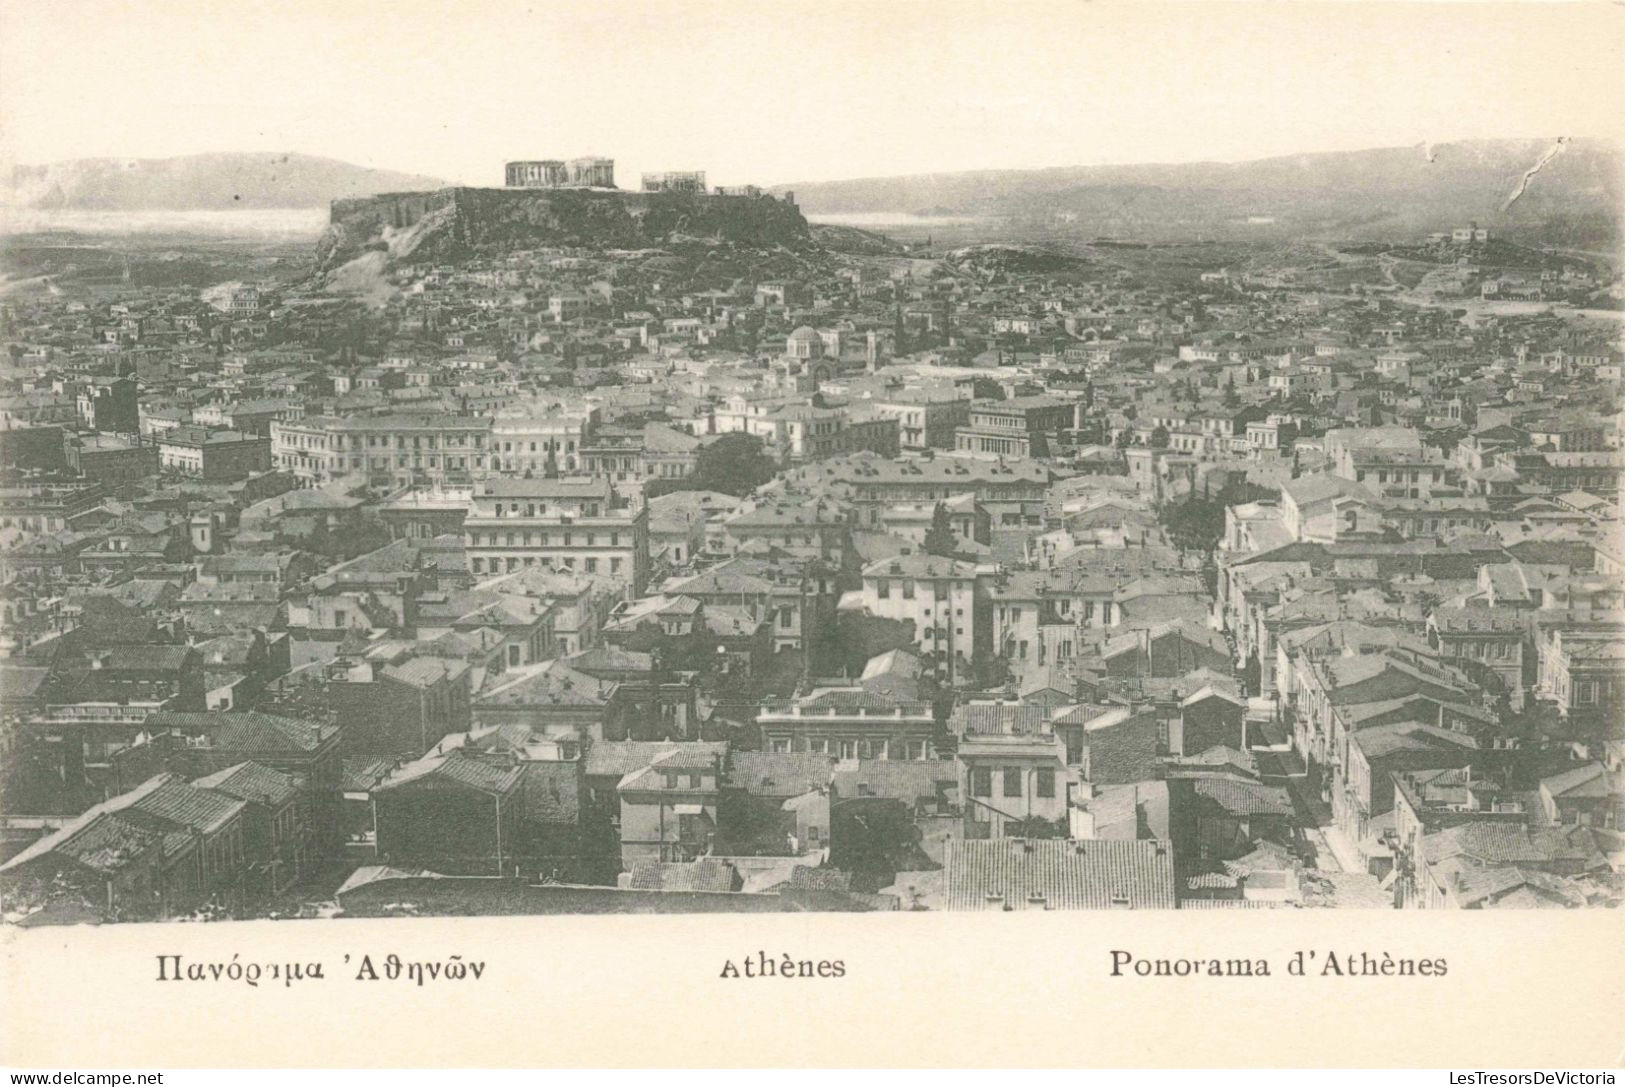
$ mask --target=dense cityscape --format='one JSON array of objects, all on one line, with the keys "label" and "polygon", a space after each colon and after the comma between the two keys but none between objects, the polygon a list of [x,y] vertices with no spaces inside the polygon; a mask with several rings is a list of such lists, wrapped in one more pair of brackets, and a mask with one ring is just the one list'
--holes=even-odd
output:
[{"label": "dense cityscape", "polygon": [[1488,224],[1361,242],[955,241],[807,223],[790,194],[709,187],[698,169],[645,175],[637,192],[617,191],[608,158],[510,162],[503,187],[337,201],[322,246],[18,247],[0,308],[1,908],[8,923],[495,913],[1306,908],[1566,908],[1620,905],[1625,849],[1625,546],[1621,537],[1621,272],[1614,258],[1505,240]]}]

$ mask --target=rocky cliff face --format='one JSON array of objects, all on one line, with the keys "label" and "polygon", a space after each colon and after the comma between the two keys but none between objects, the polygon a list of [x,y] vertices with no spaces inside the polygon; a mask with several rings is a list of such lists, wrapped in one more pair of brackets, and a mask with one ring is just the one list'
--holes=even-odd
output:
[{"label": "rocky cliff face", "polygon": [[400,193],[333,201],[329,228],[317,246],[320,268],[330,270],[370,252],[384,252],[392,260],[451,261],[539,246],[576,246],[626,249],[659,247],[690,240],[760,248],[806,249],[815,246],[807,223],[797,208],[777,198],[608,191],[449,188],[431,192]]}]

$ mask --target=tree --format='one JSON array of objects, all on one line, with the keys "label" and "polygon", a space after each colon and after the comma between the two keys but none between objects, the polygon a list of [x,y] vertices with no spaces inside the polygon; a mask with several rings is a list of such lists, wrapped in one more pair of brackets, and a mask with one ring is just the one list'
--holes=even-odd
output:
[{"label": "tree", "polygon": [[974,379],[973,386],[973,393],[975,398],[980,399],[1005,400],[1004,388],[997,382],[989,378],[979,377]]},{"label": "tree", "polygon": [[717,668],[719,640],[704,623],[697,623],[691,632],[680,636],[666,633],[656,621],[648,620],[639,625],[625,640],[624,645],[628,650],[652,654],[656,669],[710,673]]},{"label": "tree", "polygon": [[891,798],[858,796],[832,802],[830,809],[831,829],[830,865],[853,874],[855,886],[878,889],[891,884],[899,871],[917,870],[932,863],[924,854],[920,845],[921,832],[916,826],[909,806]]},{"label": "tree", "polygon": [[1013,677],[1007,657],[1002,654],[979,654],[973,662],[973,675],[977,687],[984,690],[1000,687],[1010,683]]},{"label": "tree", "polygon": [[1151,433],[1149,440],[1149,447],[1155,449],[1163,449],[1168,447],[1170,440],[1169,430],[1162,426],[1157,426]]},{"label": "tree", "polygon": [[761,439],[753,435],[737,432],[725,434],[702,446],[697,453],[694,473],[685,478],[676,480],[658,480],[645,487],[646,498],[676,491],[695,490],[714,491],[740,497],[748,494],[775,477],[779,469],[778,463],[765,452]]},{"label": "tree", "polygon": [[924,549],[928,554],[945,557],[954,557],[957,547],[957,541],[952,529],[948,512],[944,504],[939,501],[934,508],[931,527],[926,533],[923,543]]},{"label": "tree", "polygon": [[340,561],[346,561],[379,549],[389,544],[392,538],[387,526],[373,514],[363,511],[350,511],[343,515],[336,525],[330,528],[321,523],[306,537],[292,541],[305,550],[323,557]]},{"label": "tree", "polygon": [[1211,551],[1224,534],[1226,508],[1272,496],[1274,492],[1241,479],[1226,482],[1216,496],[1210,496],[1205,485],[1202,495],[1192,494],[1182,501],[1165,505],[1159,515],[1171,541],[1183,550]]},{"label": "tree", "polygon": [[833,623],[825,625],[814,661],[814,671],[818,674],[859,674],[870,659],[893,649],[914,649],[915,630],[913,622],[887,619],[856,612],[838,612]]}]

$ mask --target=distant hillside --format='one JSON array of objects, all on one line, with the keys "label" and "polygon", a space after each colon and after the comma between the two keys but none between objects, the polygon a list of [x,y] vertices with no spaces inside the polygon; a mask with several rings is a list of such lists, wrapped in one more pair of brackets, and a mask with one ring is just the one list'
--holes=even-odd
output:
[{"label": "distant hillside", "polygon": [[874,256],[896,256],[905,254],[905,249],[892,240],[881,234],[852,227],[829,224],[810,224],[810,230],[813,241],[827,250],[857,255]]},{"label": "distant hillside", "polygon": [[[807,214],[882,212],[967,214],[1054,225],[1092,234],[1139,236],[1208,234],[1267,237],[1289,234],[1371,235],[1445,228],[1472,220],[1513,234],[1542,231],[1555,234],[1554,245],[1604,244],[1618,238],[1625,160],[1618,145],[1588,139],[1479,141],[1338,153],[1307,154],[1236,163],[1074,167],[911,176],[786,185]],[[1511,199],[1537,164],[1520,197]]]},{"label": "distant hillside", "polygon": [[368,196],[386,192],[430,190],[442,187],[446,182],[430,177],[370,169],[331,159],[291,153],[217,153],[165,159],[83,159],[41,166],[16,166],[0,203],[33,209],[126,211],[303,208],[323,206],[338,198]]}]

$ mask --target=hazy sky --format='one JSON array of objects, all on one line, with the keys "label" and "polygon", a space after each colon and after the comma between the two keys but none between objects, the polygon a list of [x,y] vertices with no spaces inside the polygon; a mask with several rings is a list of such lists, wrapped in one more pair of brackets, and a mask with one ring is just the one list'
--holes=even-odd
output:
[{"label": "hazy sky", "polygon": [[1625,107],[1625,6],[1614,4],[1143,4],[865,0],[500,2],[411,0],[0,0],[0,161],[34,163],[81,156],[154,157],[218,150],[298,151],[473,183],[498,184],[505,159],[613,155],[623,186],[643,170],[705,168],[714,183],[762,183],[984,168],[1224,159],[1497,136],[1618,135]]}]

